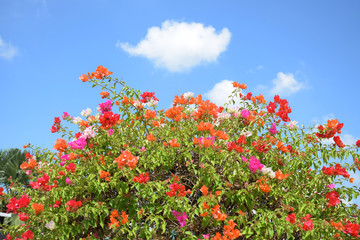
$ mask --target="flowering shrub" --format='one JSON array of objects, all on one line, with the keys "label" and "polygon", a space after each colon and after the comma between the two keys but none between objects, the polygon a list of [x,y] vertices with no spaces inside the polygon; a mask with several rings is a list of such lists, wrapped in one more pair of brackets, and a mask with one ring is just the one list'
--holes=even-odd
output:
[{"label": "flowering shrub", "polygon": [[[52,148],[57,152],[37,149],[35,156],[27,154],[27,159],[20,167],[29,174],[31,181],[29,188],[13,185],[10,193],[0,196],[8,201],[7,211],[18,215],[23,224],[6,227],[7,239],[224,239],[323,239],[359,237],[360,226],[357,205],[348,203],[359,195],[358,189],[341,185],[345,181],[353,181],[350,174],[360,167],[358,149],[360,142],[353,146],[345,146],[339,137],[343,124],[334,118],[316,128],[299,127],[290,118],[291,109],[287,101],[275,95],[273,102],[267,103],[263,96],[254,96],[249,92],[244,94],[247,85],[236,83],[228,105],[219,106],[191,93],[175,96],[173,106],[165,111],[157,109],[158,100],[153,92],[141,92],[130,88],[123,82],[110,77],[112,73],[100,65],[95,72],[81,75],[80,80],[101,87],[101,101],[97,114],[91,115],[93,110],[87,109],[81,112],[82,117],[73,117],[65,112],[61,119],[56,117],[50,131],[62,134]],[[335,144],[324,144],[322,139],[332,138]],[[229,104],[241,99],[240,105],[234,108]],[[346,162],[350,155],[354,161],[353,165]],[[76,128],[75,134],[65,123]]]}]

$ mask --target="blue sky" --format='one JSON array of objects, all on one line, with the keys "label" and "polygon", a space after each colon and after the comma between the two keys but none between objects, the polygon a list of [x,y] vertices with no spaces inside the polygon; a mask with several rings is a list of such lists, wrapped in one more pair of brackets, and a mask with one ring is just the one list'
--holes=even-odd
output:
[{"label": "blue sky", "polygon": [[170,107],[173,96],[191,91],[218,102],[224,97],[230,81],[246,83],[249,91],[264,94],[269,101],[276,92],[288,100],[293,111],[290,118],[306,125],[325,122],[329,118],[338,118],[344,125],[342,137],[345,144],[353,143],[360,138],[360,120],[358,96],[360,85],[358,70],[360,65],[360,2],[355,0],[341,1],[186,1],[129,1],[93,0],[61,1],[37,0],[1,0],[0,5],[0,80],[1,84],[0,105],[2,112],[0,120],[0,149],[19,148],[29,142],[37,146],[50,148],[59,136],[49,132],[54,118],[66,110],[73,116],[80,116],[80,112],[88,107],[94,110],[102,100],[97,91],[78,79],[81,74],[94,71],[98,65],[103,65],[132,87],[145,91],[154,91],[160,100],[159,105],[163,108]]}]

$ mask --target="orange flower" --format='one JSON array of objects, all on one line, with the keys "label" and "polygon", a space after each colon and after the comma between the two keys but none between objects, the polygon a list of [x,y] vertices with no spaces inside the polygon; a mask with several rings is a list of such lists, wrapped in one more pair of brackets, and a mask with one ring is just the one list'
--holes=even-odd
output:
[{"label": "orange flower", "polygon": [[24,170],[30,170],[34,168],[37,164],[37,162],[33,159],[29,159],[28,162],[23,162],[20,166],[21,169]]},{"label": "orange flower", "polygon": [[110,173],[102,170],[99,171],[100,177],[100,179],[105,179],[105,181],[110,181],[110,177],[109,179],[110,175],[111,177]]},{"label": "orange flower", "polygon": [[209,209],[209,207],[207,203],[205,202],[203,202],[203,209]]},{"label": "orange flower", "polygon": [[183,108],[180,106],[175,106],[171,108],[170,108],[165,112],[165,116],[172,119],[177,122],[179,122],[181,120],[181,116],[183,115],[181,115]]},{"label": "orange flower", "polygon": [[257,181],[260,185],[260,190],[265,193],[267,193],[271,190],[271,186],[270,186],[265,183],[266,181],[266,179],[262,178],[261,178]]},{"label": "orange flower", "polygon": [[207,196],[208,192],[208,189],[204,184],[200,190],[203,194],[205,196]]},{"label": "orange flower", "polygon": [[159,122],[158,123],[155,119],[154,121],[153,119],[152,124],[155,128],[156,127],[160,125]]},{"label": "orange flower", "polygon": [[224,221],[226,219],[227,215],[222,213],[221,213],[220,209],[220,205],[215,205],[217,206],[213,206],[215,207],[211,209],[212,214],[214,218],[220,221]]},{"label": "orange flower", "polygon": [[62,139],[57,139],[56,143],[53,145],[53,149],[57,150],[62,153],[63,152],[65,151],[68,146],[66,142],[66,140]]},{"label": "orange flower", "polygon": [[227,236],[228,238],[233,240],[234,239],[235,239],[242,235],[241,234],[239,230],[237,229],[235,229],[236,224],[232,221],[234,220],[230,220],[227,222],[228,224],[229,225],[225,225],[224,228],[224,236]]},{"label": "orange flower", "polygon": [[127,213],[123,211],[121,217],[122,217],[121,224],[124,224],[128,222],[128,215],[125,214]]},{"label": "orange flower", "polygon": [[247,85],[246,84],[242,84],[235,82],[232,83],[234,88],[235,87],[242,89],[246,89],[247,87]]},{"label": "orange flower", "polygon": [[288,178],[289,176],[289,174],[283,174],[281,170],[280,169],[274,173],[276,174],[275,178],[280,180],[284,180]]},{"label": "orange flower", "polygon": [[147,140],[150,141],[155,141],[155,138],[152,134],[151,132],[147,137]]},{"label": "orange flower", "polygon": [[122,151],[122,154],[114,160],[114,164],[116,161],[118,164],[118,168],[120,169],[124,167],[125,165],[129,167],[131,169],[135,168],[137,164],[138,160],[138,158],[133,155],[132,154],[129,150],[124,150],[126,151]]},{"label": "orange flower", "polygon": [[81,126],[85,127],[85,128],[89,126],[87,121],[83,120],[78,124]]},{"label": "orange flower", "polygon": [[34,210],[36,216],[38,216],[44,209],[44,205],[36,203],[34,203],[33,202],[32,207]]},{"label": "orange flower", "polygon": [[154,118],[155,120],[156,116],[156,112],[148,109],[146,109],[145,114],[145,119],[148,120],[150,118]]},{"label": "orange flower", "polygon": [[337,223],[332,220],[331,221],[331,226],[332,226],[338,230],[342,231],[346,229],[345,228],[342,224],[341,222]]},{"label": "orange flower", "polygon": [[207,212],[203,212],[205,213],[200,214],[200,216],[205,217],[209,214]]},{"label": "orange flower", "polygon": [[87,75],[83,74],[78,78],[83,82],[87,82],[89,79]]},{"label": "orange flower", "polygon": [[330,119],[332,120],[328,120],[327,125],[328,127],[332,129],[333,128],[335,128],[338,122],[338,120],[336,119]]},{"label": "orange flower", "polygon": [[129,98],[127,96],[123,96],[122,104],[123,103],[124,104],[128,104],[129,102]]},{"label": "orange flower", "polygon": [[169,145],[172,147],[179,147],[180,145],[181,144],[177,143],[177,139],[176,138],[169,141]]},{"label": "orange flower", "polygon": [[107,98],[109,95],[109,93],[104,91],[103,90],[100,94],[102,97],[102,99]]},{"label": "orange flower", "polygon": [[353,183],[355,179],[354,178],[350,178],[350,183]]},{"label": "orange flower", "polygon": [[278,150],[283,152],[284,153],[289,152],[289,151],[286,146],[285,146],[283,142],[279,141],[276,146],[277,146]]},{"label": "orange flower", "polygon": [[217,191],[215,192],[216,196],[219,196],[221,193],[221,191]]},{"label": "orange flower", "polygon": [[228,136],[224,131],[216,131],[215,135],[219,138],[217,139],[227,140],[229,138],[229,134]]}]

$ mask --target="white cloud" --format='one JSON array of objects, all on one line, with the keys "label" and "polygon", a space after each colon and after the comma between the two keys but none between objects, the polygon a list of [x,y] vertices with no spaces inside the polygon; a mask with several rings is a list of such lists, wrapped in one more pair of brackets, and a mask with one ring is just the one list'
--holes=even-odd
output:
[{"label": "white cloud", "polygon": [[274,86],[271,90],[271,94],[278,94],[283,96],[287,96],[296,92],[304,88],[304,84],[295,80],[294,75],[290,73],[286,74],[282,72],[278,72],[277,77],[273,81]]},{"label": "white cloud", "polygon": [[128,43],[117,42],[116,46],[121,48],[125,51],[134,56],[142,56],[154,62],[156,66],[165,68],[173,72],[177,72],[189,69],[202,63],[212,62],[216,61],[220,54],[226,50],[231,38],[231,33],[227,28],[223,28],[220,33],[216,33],[216,29],[211,26],[206,27],[200,23],[193,23],[170,21],[163,22],[161,27],[153,27],[149,28],[147,34],[144,39],[139,42],[136,46],[132,46]]},{"label": "white cloud", "polygon": [[[234,82],[229,80],[228,80],[224,80],[220,82],[215,84],[213,88],[208,92],[205,95],[210,101],[218,105],[218,106],[222,106],[229,101],[228,97],[235,89],[232,84]],[[238,97],[238,101],[236,101],[237,106],[240,102],[240,99]]]},{"label": "white cloud", "polygon": [[18,49],[10,43],[5,42],[0,35],[0,57],[1,57],[7,60],[12,60],[18,53]]},{"label": "white cloud", "polygon": [[357,139],[353,136],[349,134],[340,134],[340,138],[345,145],[353,145],[355,144]]}]

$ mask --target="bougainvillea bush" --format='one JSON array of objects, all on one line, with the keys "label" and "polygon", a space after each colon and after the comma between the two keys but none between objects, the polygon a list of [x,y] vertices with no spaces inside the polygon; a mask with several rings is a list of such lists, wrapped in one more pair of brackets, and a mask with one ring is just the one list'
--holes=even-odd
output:
[{"label": "bougainvillea bush", "polygon": [[[175,96],[172,107],[166,110],[159,110],[157,106],[158,100],[153,92],[140,92],[129,87],[117,79],[106,68],[99,66],[95,72],[80,76],[81,80],[101,89],[101,99],[98,110],[86,109],[74,117],[65,111],[61,117],[56,117],[50,132],[61,134],[53,146],[54,151],[36,149],[36,154],[27,154],[27,160],[20,166],[31,178],[31,184],[26,188],[13,184],[11,191],[3,196],[7,201],[7,212],[17,214],[23,224],[6,227],[9,239],[222,239],[347,239],[359,237],[360,226],[357,206],[350,202],[359,195],[358,187],[345,187],[344,182],[352,183],[360,160],[358,153],[359,141],[354,146],[345,146],[340,137],[343,124],[334,118],[317,127],[298,126],[290,118],[291,109],[285,99],[276,96],[268,103],[263,96],[252,96],[252,92],[245,92],[246,85],[233,82],[234,90],[226,106],[219,106],[190,92]],[[25,145],[26,149],[35,149],[30,145]],[[70,131],[75,126],[76,131]]]}]

